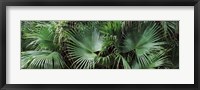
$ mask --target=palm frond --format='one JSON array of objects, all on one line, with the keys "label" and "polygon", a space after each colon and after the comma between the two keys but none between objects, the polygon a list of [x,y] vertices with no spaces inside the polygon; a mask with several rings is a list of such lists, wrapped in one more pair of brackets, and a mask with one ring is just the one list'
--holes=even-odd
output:
[{"label": "palm frond", "polygon": [[[76,60],[73,65],[74,65],[78,68],[83,68],[81,67],[88,68],[94,68],[95,62],[94,64],[94,60],[97,55],[95,52],[100,51],[103,49],[103,38],[97,30],[86,30],[82,33],[84,34],[78,33],[73,33],[73,37],[72,35],[68,41],[68,48],[69,56],[70,56],[72,60]],[[81,64],[86,64],[85,66],[79,65]]]},{"label": "palm frond", "polygon": [[53,30],[52,31],[51,27],[47,27],[48,26],[44,27],[41,27],[43,28],[39,31],[34,33],[29,33],[25,34],[25,38],[27,39],[31,39],[32,40],[27,46],[27,47],[31,47],[37,50],[53,50],[57,51],[58,47],[53,41],[54,41],[54,38],[55,34]]},{"label": "palm frond", "polygon": [[179,21],[65,21],[21,21],[22,27],[22,32],[21,43],[22,47],[21,58],[21,68],[40,69],[67,68],[78,69],[150,69],[154,68],[158,69],[171,68],[179,68]]},{"label": "palm frond", "polygon": [[65,62],[62,58],[62,57],[58,52],[44,51],[25,51],[27,52],[22,52],[21,55],[22,55],[21,60],[21,68],[26,69],[59,69],[68,68],[68,67],[65,63]]},{"label": "palm frond", "polygon": [[167,68],[168,66],[168,68],[172,67],[172,61],[171,63],[168,59],[170,58],[166,55],[166,51],[162,51],[162,50],[159,52],[154,54],[150,54],[147,58],[146,62],[143,62],[143,64],[144,64],[142,68],[152,69],[155,68],[160,68],[164,67]]},{"label": "palm frond", "polygon": [[144,32],[138,32],[137,30],[133,30],[132,33],[128,33],[125,37],[122,47],[123,52],[125,53],[130,51],[134,51],[138,57],[141,57],[139,56],[144,55],[151,52],[153,50],[158,50],[163,48],[162,45],[166,43],[165,42],[161,42],[162,37],[159,32],[159,26],[158,28],[157,24],[152,24],[148,25],[145,29]]}]

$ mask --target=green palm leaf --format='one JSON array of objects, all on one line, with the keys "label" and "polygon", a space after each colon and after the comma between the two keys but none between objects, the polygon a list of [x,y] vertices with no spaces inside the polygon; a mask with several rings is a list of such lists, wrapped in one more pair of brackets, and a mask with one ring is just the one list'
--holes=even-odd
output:
[{"label": "green palm leaf", "polygon": [[165,67],[165,68],[173,66],[172,65],[172,64],[168,59],[168,57],[164,51],[160,51],[160,52],[154,54],[150,54],[148,57],[148,61],[147,59],[148,63],[144,63],[144,64],[143,68],[151,68],[149,69],[153,68],[156,68]]},{"label": "green palm leaf", "polygon": [[106,35],[117,35],[122,32],[121,30],[124,23],[120,21],[112,21],[108,22],[100,28],[100,32]]},{"label": "green palm leaf", "polygon": [[145,55],[149,53],[153,50],[158,50],[163,49],[162,45],[166,43],[164,42],[159,41],[162,39],[161,33],[160,35],[159,30],[159,26],[156,24],[151,24],[147,26],[143,32],[138,32],[137,30],[133,30],[132,33],[128,33],[125,37],[122,47],[122,51],[125,53],[127,52],[134,51],[138,57],[143,56],[141,55]]},{"label": "green palm leaf", "polygon": [[118,53],[117,53],[114,59],[116,60],[114,61],[118,61],[117,62],[116,66],[117,64],[117,68],[119,68],[120,62],[122,63],[124,69],[130,69],[131,68],[126,59],[127,58],[125,58],[121,55]]},{"label": "green palm leaf", "polygon": [[160,22],[164,32],[164,36],[166,37],[167,40],[167,38],[172,39],[176,36],[174,35],[179,32],[179,25],[177,21],[163,21],[161,22]]},{"label": "green palm leaf", "polygon": [[[149,62],[148,58],[150,58],[150,54],[154,53],[155,51],[159,51],[163,49],[162,45],[166,44],[165,42],[161,42],[162,37],[160,32],[160,28],[157,24],[153,23],[147,23],[142,27],[147,27],[142,30],[139,31],[136,29],[131,30],[127,31],[126,35],[124,37],[124,41],[123,39],[121,45],[118,45],[119,49],[119,51],[123,54],[129,53],[130,52],[134,52],[136,56],[134,59],[135,56],[132,55],[133,58],[130,59],[130,61],[134,61],[134,66],[130,66],[133,68],[142,68],[148,64],[149,64]],[[118,41],[119,44],[122,41]],[[135,60],[137,60],[137,64],[135,61]],[[123,37],[122,35],[121,37]]]},{"label": "green palm leaf", "polygon": [[26,39],[30,39],[32,40],[27,46],[27,47],[31,47],[37,50],[53,50],[57,51],[59,46],[54,43],[54,38],[55,34],[52,28],[48,26],[43,27],[45,26],[41,27],[42,29],[37,32],[33,33],[26,33],[25,36]]},{"label": "green palm leaf", "polygon": [[86,30],[82,31],[82,33],[71,33],[72,35],[68,41],[68,47],[69,55],[71,58],[71,60],[75,60],[75,61],[72,66],[78,68],[94,68],[95,66],[95,58],[97,57],[97,53],[95,52],[101,51],[103,48],[103,38],[97,30]]},{"label": "green palm leaf", "polygon": [[25,51],[27,52],[22,52],[21,55],[22,55],[21,60],[21,68],[26,69],[57,69],[68,68],[66,64],[65,65],[65,61],[61,58],[63,57],[57,52],[45,51]]}]

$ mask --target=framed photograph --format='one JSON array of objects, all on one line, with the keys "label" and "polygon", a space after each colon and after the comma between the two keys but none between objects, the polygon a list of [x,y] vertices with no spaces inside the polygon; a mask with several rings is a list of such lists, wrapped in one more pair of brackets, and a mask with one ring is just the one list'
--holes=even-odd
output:
[{"label": "framed photograph", "polygon": [[199,0],[116,0],[112,1],[106,0],[23,0],[2,0],[0,3],[0,50],[0,88],[3,90],[44,90],[48,89],[53,90],[67,90],[95,89],[118,90],[116,89],[131,90],[137,89],[146,90],[199,90],[199,58],[198,54],[199,50],[199,40],[200,4]]}]

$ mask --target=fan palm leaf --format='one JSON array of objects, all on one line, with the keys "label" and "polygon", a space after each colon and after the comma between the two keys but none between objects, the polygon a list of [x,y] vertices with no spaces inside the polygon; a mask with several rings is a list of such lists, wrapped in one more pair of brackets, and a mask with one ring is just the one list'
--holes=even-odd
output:
[{"label": "fan palm leaf", "polygon": [[21,63],[21,68],[30,69],[59,69],[68,68],[68,67],[65,63],[65,62],[62,58],[62,57],[58,52],[46,51],[25,51],[27,52],[22,52]]},{"label": "fan palm leaf", "polygon": [[[142,30],[138,31],[137,29],[129,30],[126,34],[125,36],[120,36],[125,38],[124,39],[124,40],[117,42],[120,43],[121,41],[121,45],[117,45],[118,48],[120,52],[126,54],[124,53],[134,52],[136,56],[136,59],[135,56],[132,55],[133,58],[130,59],[131,61],[134,57],[134,59],[137,60],[137,64],[134,60],[135,63],[134,66],[132,66],[130,67],[139,68],[137,67],[142,68],[146,66],[146,64],[149,64],[149,62],[148,58],[150,58],[150,54],[151,54],[156,51],[162,50],[163,49],[162,45],[166,44],[165,42],[161,41],[162,37],[160,31],[160,27],[155,23],[147,23],[142,27],[147,27]],[[127,59],[126,61],[128,61]],[[147,24],[149,25],[146,25]]]},{"label": "fan palm leaf", "polygon": [[[70,39],[68,41],[68,49],[69,55],[73,61],[74,59],[75,61],[72,66],[75,66],[77,68],[94,68],[95,66],[95,58],[97,57],[97,53],[95,52],[101,51],[103,48],[103,38],[97,30],[85,30],[81,33],[77,33],[75,32],[71,33]],[[83,65],[84,64],[86,65]]]},{"label": "fan palm leaf", "polygon": [[167,67],[171,67],[172,65],[172,64],[168,59],[168,57],[165,52],[161,50],[160,52],[154,54],[150,54],[148,57],[148,61],[147,59],[148,63],[144,63],[146,64],[142,67],[145,68],[151,68],[149,69],[154,68]]},{"label": "fan palm leaf", "polygon": [[132,32],[127,34],[125,37],[122,47],[122,51],[125,53],[130,51],[134,51],[138,57],[143,56],[141,55],[145,55],[149,53],[153,50],[158,50],[163,49],[162,45],[166,43],[164,42],[159,41],[162,39],[161,33],[160,35],[159,30],[159,26],[156,24],[151,24],[147,26],[143,32],[138,32],[137,30],[133,30]]},{"label": "fan palm leaf", "polygon": [[45,26],[46,27],[41,27],[42,29],[37,32],[33,33],[26,33],[25,36],[26,39],[30,39],[32,40],[27,46],[27,47],[31,47],[35,49],[36,50],[53,50],[57,51],[59,46],[54,43],[54,39],[55,33],[51,27]]}]

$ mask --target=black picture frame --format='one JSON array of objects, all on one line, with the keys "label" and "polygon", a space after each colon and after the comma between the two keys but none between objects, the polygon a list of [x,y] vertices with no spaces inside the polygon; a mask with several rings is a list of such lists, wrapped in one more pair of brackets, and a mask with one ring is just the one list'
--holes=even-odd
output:
[{"label": "black picture frame", "polygon": [[[200,20],[200,0],[0,0],[0,86],[1,90],[36,90],[34,89],[41,90],[80,90],[84,89],[91,90],[95,89],[98,90],[102,89],[109,90],[199,90],[200,85],[198,82],[200,79],[200,70],[198,65],[200,65],[199,58],[199,40]],[[194,60],[194,84],[6,84],[6,6],[194,6]]]}]

